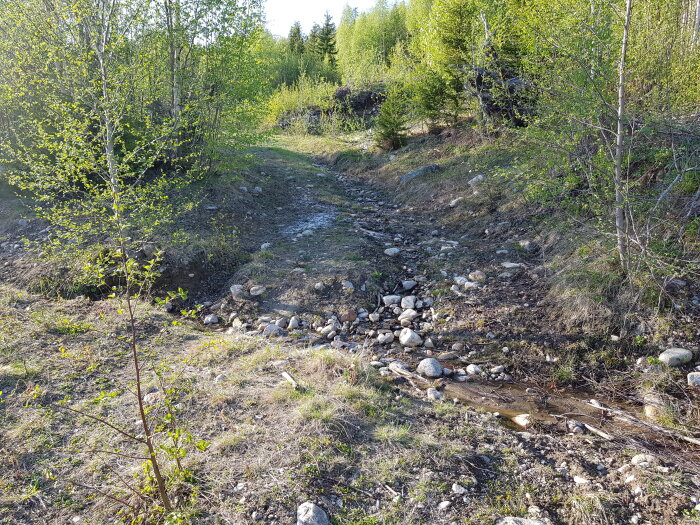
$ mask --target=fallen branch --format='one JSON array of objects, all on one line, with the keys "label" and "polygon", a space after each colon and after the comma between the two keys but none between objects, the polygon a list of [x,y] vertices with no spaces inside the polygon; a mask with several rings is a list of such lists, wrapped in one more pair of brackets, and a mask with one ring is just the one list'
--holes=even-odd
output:
[{"label": "fallen branch", "polygon": [[650,430],[674,439],[680,439],[695,445],[700,446],[700,439],[672,431],[659,425],[643,421],[636,417],[621,410],[608,407],[595,400],[591,400],[587,404],[604,412],[612,416],[628,422],[636,426]]}]

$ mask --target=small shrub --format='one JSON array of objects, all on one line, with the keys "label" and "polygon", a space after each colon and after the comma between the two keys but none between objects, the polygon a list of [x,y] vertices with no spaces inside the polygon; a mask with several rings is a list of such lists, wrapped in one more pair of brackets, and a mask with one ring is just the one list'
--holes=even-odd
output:
[{"label": "small shrub", "polygon": [[391,150],[396,149],[402,146],[406,143],[408,130],[407,125],[408,120],[407,111],[407,104],[405,96],[398,88],[393,88],[388,91],[387,97],[382,106],[379,114],[375,122],[375,142],[382,148]]}]

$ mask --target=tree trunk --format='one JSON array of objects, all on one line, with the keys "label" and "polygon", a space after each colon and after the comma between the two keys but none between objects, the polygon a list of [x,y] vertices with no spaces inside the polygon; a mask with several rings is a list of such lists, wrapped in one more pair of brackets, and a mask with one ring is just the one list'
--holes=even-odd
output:
[{"label": "tree trunk", "polygon": [[622,164],[624,148],[625,130],[624,116],[626,99],[625,92],[626,56],[632,12],[632,0],[626,0],[626,10],[619,67],[617,122],[614,181],[615,193],[615,225],[618,254],[623,268],[627,270],[628,262],[627,235],[627,224],[625,210],[625,194],[622,173]]}]

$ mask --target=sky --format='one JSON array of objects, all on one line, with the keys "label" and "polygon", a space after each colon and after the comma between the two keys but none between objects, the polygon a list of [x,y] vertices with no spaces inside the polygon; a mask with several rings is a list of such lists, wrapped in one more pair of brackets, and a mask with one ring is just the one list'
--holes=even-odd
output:
[{"label": "sky", "polygon": [[367,10],[375,4],[375,0],[266,0],[266,11],[267,27],[273,35],[286,37],[292,24],[296,21],[300,22],[305,33],[309,32],[314,22],[322,23],[326,11],[330,12],[337,27],[344,7],[347,3],[361,11]]}]

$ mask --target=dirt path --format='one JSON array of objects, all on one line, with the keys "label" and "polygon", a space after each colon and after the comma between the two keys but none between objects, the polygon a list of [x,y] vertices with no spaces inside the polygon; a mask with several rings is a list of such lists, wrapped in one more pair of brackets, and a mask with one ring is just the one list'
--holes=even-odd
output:
[{"label": "dirt path", "polygon": [[[193,499],[191,523],[295,524],[297,506],[306,500],[319,503],[337,524],[521,524],[532,525],[635,523],[691,524],[699,514],[697,448],[589,405],[590,394],[561,385],[575,351],[607,364],[610,356],[572,336],[563,336],[548,320],[538,252],[512,248],[527,236],[517,225],[481,235],[470,225],[446,225],[440,208],[421,207],[383,189],[339,173],[299,153],[272,147],[257,149],[255,165],[243,176],[209,180],[201,208],[187,218],[188,258],[171,277],[205,307],[199,314],[211,324],[175,318],[156,305],[144,304],[144,343],[159,370],[169,370],[167,383],[148,375],[149,406],[155,419],[174,409],[183,426],[206,447],[188,450],[186,461],[195,476],[180,488]],[[52,300],[4,281],[0,287],[0,390],[11,394],[2,398],[6,462],[0,462],[0,478],[15,480],[0,503],[0,523],[106,523],[114,514],[113,504],[76,485],[102,468],[88,447],[72,447],[85,437],[121,450],[126,444],[91,421],[78,421],[63,413],[32,409],[38,391],[53,400],[70,394],[70,402],[109,414],[128,428],[134,424],[130,363],[123,356],[115,358],[116,305],[109,298]],[[0,262],[11,281],[18,275],[16,262],[33,265],[32,254],[14,246],[20,234],[11,215]],[[238,243],[250,255],[243,265],[207,265],[215,246],[227,253],[232,224],[239,230]],[[640,407],[598,397],[614,409],[637,413]],[[106,456],[115,471],[130,472],[131,462]],[[37,482],[36,474],[48,465],[55,470],[54,481]],[[512,419],[529,413],[527,429]],[[172,248],[169,261],[174,267],[179,254]]]},{"label": "dirt path", "polygon": [[[526,412],[532,424],[544,424],[558,428],[557,432],[597,432],[625,446],[660,452],[694,468],[698,453],[694,447],[643,424],[617,421],[609,413],[590,406],[588,401],[596,392],[567,390],[544,384],[541,369],[559,368],[562,375],[567,372],[565,364],[555,365],[577,339],[563,336],[548,323],[537,250],[511,250],[497,233],[487,240],[442,227],[438,213],[398,205],[383,191],[304,158],[277,149],[258,150],[259,169],[270,187],[261,190],[285,197],[268,204],[269,223],[244,241],[250,247],[260,246],[252,261],[238,270],[228,285],[244,289],[241,298],[223,300],[231,310],[232,330],[278,337],[298,345],[326,345],[365,353],[388,375],[387,365],[396,358],[414,368],[421,359],[436,358],[448,370],[435,382],[439,389],[447,382],[446,392],[476,407],[503,413],[507,419]],[[641,407],[612,399],[599,398],[634,417],[641,417]],[[263,286],[263,294],[253,297],[245,292]],[[405,343],[404,335],[414,333],[417,343]]]}]

